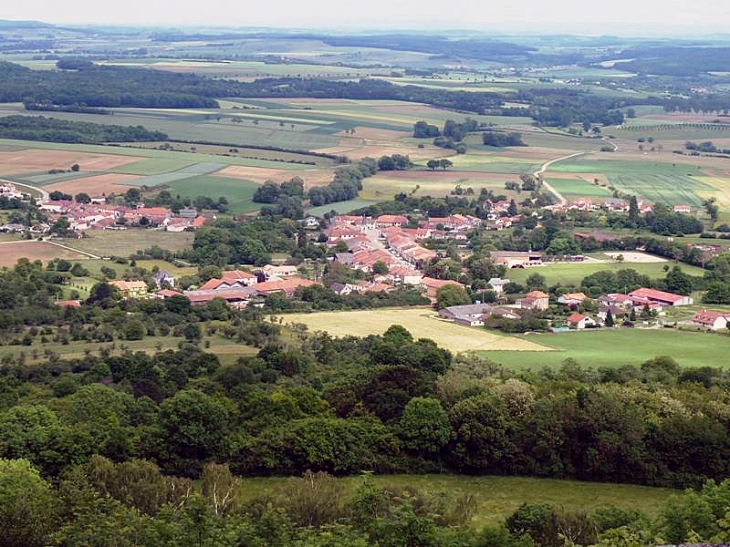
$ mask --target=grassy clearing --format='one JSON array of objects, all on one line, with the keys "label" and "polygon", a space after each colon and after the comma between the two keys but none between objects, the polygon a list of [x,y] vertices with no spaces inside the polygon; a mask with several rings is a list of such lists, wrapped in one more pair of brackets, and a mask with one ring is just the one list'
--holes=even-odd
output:
[{"label": "grassy clearing", "polygon": [[493,351],[479,351],[480,355],[503,365],[517,369],[550,367],[557,368],[567,358],[575,359],[581,366],[592,367],[619,367],[625,365],[638,365],[657,356],[668,355],[675,359],[681,366],[690,367],[710,366],[721,368],[728,365],[727,356],[730,351],[730,335],[680,331],[672,329],[657,330],[653,329],[617,329],[533,335],[524,338],[532,342],[552,348],[557,351],[539,352]]},{"label": "grassy clearing", "polygon": [[253,202],[252,198],[259,185],[252,181],[207,175],[202,175],[168,183],[171,193],[192,199],[202,195],[216,199],[221,196],[225,196],[229,204],[229,212],[234,213],[247,213],[259,210],[261,205]]},{"label": "grassy clearing", "polygon": [[104,230],[95,230],[87,232],[87,237],[71,242],[69,246],[100,256],[114,256],[127,257],[136,252],[156,245],[162,248],[175,252],[191,247],[194,234],[189,232],[174,233],[155,230],[129,229],[120,231]]},{"label": "grassy clearing", "polygon": [[385,309],[366,311],[340,312],[327,312],[307,314],[288,314],[283,316],[285,323],[303,323],[312,331],[325,331],[334,336],[364,336],[384,333],[391,325],[400,325],[407,329],[416,338],[428,338],[433,340],[440,346],[455,352],[471,350],[501,349],[519,351],[542,351],[546,349],[535,343],[522,339],[494,334],[482,329],[475,329],[436,319],[436,314],[429,308],[408,308],[404,309]]},{"label": "grassy clearing", "polygon": [[[623,269],[632,269],[651,278],[664,278],[666,274],[663,269],[665,265],[674,266],[671,262],[642,263],[594,262],[561,262],[559,263],[550,263],[544,267],[529,269],[513,269],[508,271],[507,277],[518,283],[524,283],[531,274],[537,273],[545,277],[548,285],[560,284],[578,286],[584,277],[600,271],[617,271]],[[700,268],[681,263],[682,271],[692,276],[702,276],[705,272]]]},{"label": "grassy clearing", "polygon": [[[124,351],[122,347],[134,352],[141,351],[151,354],[160,351],[177,348],[184,339],[172,336],[147,336],[143,340],[135,341],[120,340],[115,343],[101,343],[81,341],[71,341],[65,345],[59,342],[40,343],[40,339],[36,338],[31,346],[15,345],[0,345],[0,358],[7,356],[12,356],[16,357],[23,353],[28,363],[40,362],[47,359],[43,353],[47,350],[52,351],[64,359],[83,358],[87,352],[95,353],[104,348],[112,349],[112,354],[119,355]],[[216,335],[214,336],[207,336],[202,339],[201,347],[210,341],[210,347],[205,351],[218,355],[224,365],[232,363],[241,356],[248,356],[256,354],[258,350],[252,347],[239,344]]]},{"label": "grassy clearing", "polygon": [[[447,493],[451,496],[471,495],[475,498],[477,511],[471,522],[476,527],[501,521],[510,515],[523,503],[552,503],[569,511],[584,510],[590,512],[602,507],[614,506],[629,509],[638,509],[653,515],[659,512],[669,497],[678,491],[669,489],[616,484],[603,484],[574,481],[516,477],[437,475],[376,475],[371,478],[377,486],[395,488],[414,487],[421,491],[432,494]],[[244,478],[247,494],[250,499],[275,492],[288,482],[287,478],[274,477],[270,478]],[[357,477],[338,478],[343,488],[345,499],[351,499],[363,479]]]},{"label": "grassy clearing", "polygon": [[373,201],[357,199],[343,202],[338,202],[311,208],[306,210],[306,214],[316,216],[321,216],[334,210],[340,214],[346,214],[357,209],[377,203]]}]

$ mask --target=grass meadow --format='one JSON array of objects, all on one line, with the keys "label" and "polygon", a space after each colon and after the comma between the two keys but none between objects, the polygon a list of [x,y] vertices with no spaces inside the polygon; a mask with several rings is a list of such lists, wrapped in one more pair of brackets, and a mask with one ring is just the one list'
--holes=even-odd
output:
[{"label": "grass meadow", "polygon": [[168,183],[169,191],[174,195],[179,195],[184,198],[194,199],[199,196],[209,196],[215,200],[224,195],[228,201],[228,208],[231,213],[249,213],[259,210],[261,205],[253,202],[252,198],[259,185],[251,181],[211,175],[202,175],[178,180]]},{"label": "grass meadow", "polygon": [[521,337],[526,340],[553,349],[545,352],[497,351],[478,351],[480,355],[512,369],[537,369],[545,367],[558,368],[565,359],[572,358],[585,367],[619,367],[625,365],[638,365],[657,356],[668,355],[675,359],[681,366],[688,367],[711,366],[721,368],[728,365],[727,356],[730,351],[730,336],[723,334],[692,332],[669,329],[620,329],[606,330],[602,329],[551,334],[538,334]]},{"label": "grass meadow", "polygon": [[[473,496],[476,504],[476,513],[472,519],[472,525],[477,528],[502,521],[514,512],[523,503],[551,503],[570,511],[584,510],[590,512],[600,508],[612,506],[628,509],[638,509],[654,516],[662,509],[669,497],[680,492],[670,489],[617,484],[604,484],[562,480],[514,477],[440,475],[376,475],[371,477],[376,486],[400,489],[411,487],[430,494],[447,493],[451,496]],[[243,479],[249,499],[277,493],[290,479],[278,477]],[[363,479],[359,477],[344,477],[338,479],[343,487],[344,500],[351,500]]]},{"label": "grass meadow", "polygon": [[[624,269],[632,269],[651,278],[664,278],[666,274],[663,268],[666,264],[671,267],[674,263],[668,262],[634,263],[628,262],[620,263],[616,262],[559,262],[549,263],[544,267],[525,269],[518,268],[509,270],[507,276],[510,280],[523,284],[530,275],[537,273],[545,277],[548,286],[559,284],[569,286],[578,286],[584,277],[600,271],[616,271]],[[702,276],[704,272],[701,268],[681,264],[682,271],[692,276]]]},{"label": "grass meadow", "polygon": [[112,256],[127,257],[139,250],[149,248],[155,245],[173,252],[182,250],[191,247],[195,235],[191,232],[172,233],[164,231],[137,229],[130,229],[126,230],[93,230],[86,233],[86,238],[71,241],[68,246],[100,256]]}]

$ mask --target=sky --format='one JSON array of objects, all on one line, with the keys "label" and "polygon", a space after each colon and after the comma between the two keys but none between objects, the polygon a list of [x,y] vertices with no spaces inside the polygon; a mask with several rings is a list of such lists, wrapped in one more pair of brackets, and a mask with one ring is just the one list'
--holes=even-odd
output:
[{"label": "sky", "polygon": [[3,0],[0,4],[0,19],[35,20],[53,23],[82,23],[133,24],[163,26],[253,26],[334,29],[456,29],[578,32],[585,34],[673,34],[680,30],[688,35],[696,36],[709,32],[727,32],[730,27],[730,10],[727,0],[704,0],[700,9],[692,2],[681,0],[463,0],[453,3],[436,0],[268,0],[264,2],[249,0],[217,0],[210,2],[190,0],[24,0],[18,2]]}]

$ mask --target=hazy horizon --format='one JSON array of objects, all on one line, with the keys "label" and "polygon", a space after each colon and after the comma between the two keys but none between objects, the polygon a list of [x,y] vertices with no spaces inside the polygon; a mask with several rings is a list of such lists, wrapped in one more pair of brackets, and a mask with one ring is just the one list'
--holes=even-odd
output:
[{"label": "hazy horizon", "polygon": [[[304,7],[294,0],[273,0],[266,3],[243,6],[232,0],[217,0],[214,10],[204,9],[199,2],[180,0],[170,10],[170,4],[155,0],[130,0],[114,3],[89,0],[67,0],[62,3],[50,3],[46,0],[27,0],[21,4],[0,6],[0,19],[39,21],[54,24],[77,24],[198,27],[202,26],[361,30],[373,29],[384,30],[449,30],[458,29],[489,32],[546,32],[594,35],[606,34],[668,36],[680,38],[711,33],[725,34],[730,26],[730,13],[724,1],[710,0],[704,3],[702,10],[677,0],[638,2],[616,0],[608,10],[605,3],[565,0],[519,3],[503,0],[494,0],[488,3],[467,2],[452,12],[444,13],[443,6],[434,2],[395,2],[379,0],[356,4],[332,0],[312,0]],[[678,30],[687,34],[677,36]]]}]

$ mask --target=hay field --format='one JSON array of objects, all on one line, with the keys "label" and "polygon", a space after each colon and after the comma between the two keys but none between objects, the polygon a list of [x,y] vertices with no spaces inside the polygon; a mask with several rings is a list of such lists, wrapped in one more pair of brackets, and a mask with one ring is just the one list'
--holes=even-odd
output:
[{"label": "hay field", "polygon": [[391,199],[396,194],[401,192],[408,193],[420,187],[416,192],[417,196],[430,195],[436,197],[442,197],[448,195],[458,184],[465,188],[472,187],[477,194],[481,188],[491,189],[503,194],[511,196],[511,192],[504,190],[504,181],[517,180],[514,175],[502,173],[486,173],[467,171],[394,171],[378,174],[363,181],[363,189],[360,193],[360,199],[371,200]]},{"label": "hay field", "polygon": [[50,192],[58,190],[73,195],[83,192],[93,195],[119,193],[127,192],[125,191],[136,186],[131,182],[139,179],[135,175],[131,175],[114,173],[108,173],[86,177],[73,179],[55,183],[45,186],[45,189]]},{"label": "hay field", "polygon": [[11,267],[15,265],[19,259],[26,258],[31,261],[40,260],[45,263],[56,258],[61,258],[69,260],[76,260],[85,258],[84,255],[70,251],[49,243],[36,241],[20,241],[18,242],[0,242],[0,267]]},{"label": "hay field", "polygon": [[30,172],[47,171],[53,169],[69,169],[73,164],[78,164],[82,171],[103,171],[113,169],[136,161],[142,158],[109,154],[102,154],[88,153],[81,150],[45,150],[34,148],[18,150],[0,150],[0,174],[16,174]]},{"label": "hay field", "polygon": [[270,180],[279,183],[289,180],[295,176],[298,176],[304,180],[307,187],[330,184],[334,176],[334,168],[318,168],[302,169],[298,171],[294,171],[290,169],[270,169],[258,167],[234,166],[228,166],[214,173],[216,177],[223,177],[240,180],[251,181],[262,184]]},{"label": "hay field", "polygon": [[546,351],[550,349],[523,339],[494,334],[483,329],[466,327],[438,319],[434,311],[428,308],[410,308],[408,309],[385,309],[365,311],[339,312],[327,312],[307,314],[288,314],[284,316],[284,323],[302,323],[308,326],[310,331],[325,331],[334,336],[364,336],[382,334],[392,325],[400,325],[407,329],[415,338],[427,338],[433,340],[440,346],[455,352],[476,350],[540,351]]}]

